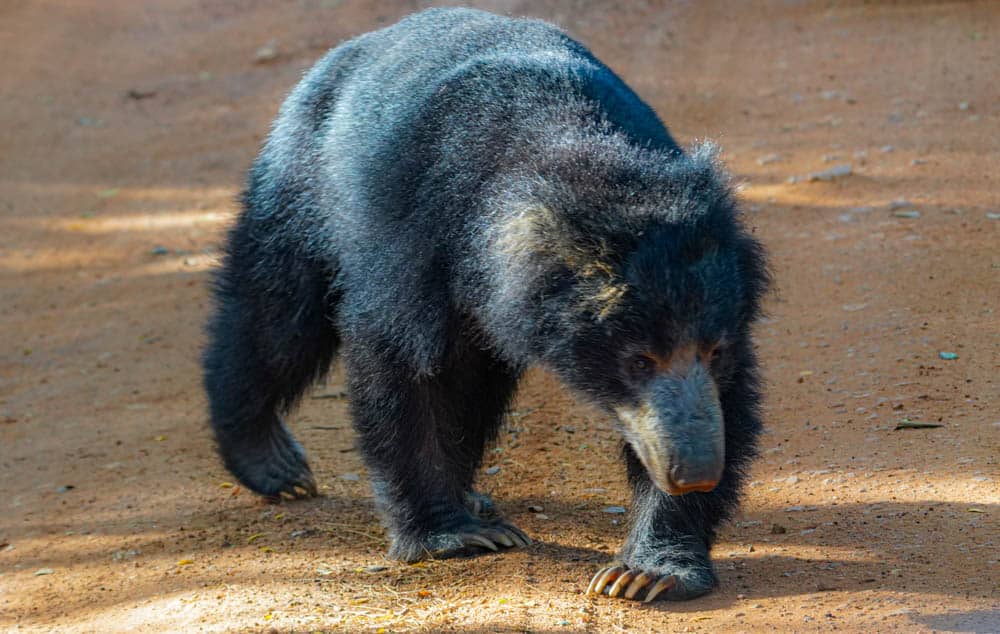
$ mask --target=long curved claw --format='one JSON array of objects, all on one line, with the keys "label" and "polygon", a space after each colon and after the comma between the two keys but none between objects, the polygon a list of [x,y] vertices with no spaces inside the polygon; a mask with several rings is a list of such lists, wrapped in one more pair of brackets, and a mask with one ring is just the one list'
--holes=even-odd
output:
[{"label": "long curved claw", "polygon": [[483,530],[483,536],[497,544],[509,548],[515,547],[515,543],[511,538],[508,531],[504,530],[504,528],[492,528]]},{"label": "long curved claw", "polygon": [[624,598],[632,600],[639,591],[657,578],[657,576],[646,572],[643,572],[634,578],[625,591]]},{"label": "long curved claw", "polygon": [[534,541],[518,527],[505,521],[500,523],[507,533],[517,546],[524,547],[531,545]]},{"label": "long curved claw", "polygon": [[661,592],[668,591],[677,585],[678,580],[676,576],[672,575],[660,579],[648,592],[644,602],[648,603],[654,600]]},{"label": "long curved claw", "polygon": [[588,595],[593,594],[600,595],[608,583],[610,583],[618,578],[628,570],[622,565],[617,565],[612,567],[606,568],[598,571],[593,578],[587,590]]},{"label": "long curved claw", "polygon": [[464,545],[475,546],[480,546],[496,553],[499,549],[494,542],[482,535],[473,533],[463,533],[458,536],[459,538]]},{"label": "long curved claw", "polygon": [[609,590],[607,595],[610,597],[618,597],[620,594],[631,582],[638,574],[638,572],[633,570],[626,570],[615,582]]}]

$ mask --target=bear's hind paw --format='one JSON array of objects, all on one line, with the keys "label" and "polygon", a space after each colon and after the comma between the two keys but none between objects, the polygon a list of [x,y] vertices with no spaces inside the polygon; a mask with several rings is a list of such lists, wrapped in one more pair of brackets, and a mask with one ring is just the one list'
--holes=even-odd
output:
[{"label": "bear's hind paw", "polygon": [[471,556],[488,552],[498,552],[504,549],[529,546],[533,542],[522,530],[505,520],[499,519],[491,521],[482,521],[466,524],[453,531],[431,534],[410,547],[406,546],[406,540],[397,540],[391,549],[390,556],[407,561],[414,561],[428,557],[443,559],[452,557]]}]

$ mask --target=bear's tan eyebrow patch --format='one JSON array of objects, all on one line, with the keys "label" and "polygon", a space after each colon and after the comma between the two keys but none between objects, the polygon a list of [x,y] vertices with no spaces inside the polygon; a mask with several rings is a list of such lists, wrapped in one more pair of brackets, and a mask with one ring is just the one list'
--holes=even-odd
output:
[{"label": "bear's tan eyebrow patch", "polygon": [[710,344],[689,344],[676,347],[666,355],[662,355],[649,352],[642,354],[652,362],[657,373],[671,373],[676,374],[685,372],[695,361],[704,363],[710,359],[718,347],[718,343]]}]

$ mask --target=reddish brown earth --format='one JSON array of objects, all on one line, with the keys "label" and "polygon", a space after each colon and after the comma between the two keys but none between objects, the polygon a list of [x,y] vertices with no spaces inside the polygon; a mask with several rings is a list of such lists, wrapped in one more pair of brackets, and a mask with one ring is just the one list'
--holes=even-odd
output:
[{"label": "reddish brown earth", "polygon": [[[324,498],[272,507],[234,486],[212,452],[197,362],[208,304],[205,284],[245,171],[285,93],[325,48],[425,6],[328,0],[268,1],[7,0],[0,4],[0,534],[0,628],[9,631],[111,632],[118,631],[540,631],[1000,631],[1000,371],[1000,75],[1000,4],[987,2],[482,2],[484,8],[553,19],[589,45],[649,101],[682,140],[719,139],[755,229],[772,251],[778,285],[758,337],[768,382],[767,434],[739,520],[726,526],[715,552],[722,587],[702,600],[651,607],[583,595],[587,581],[624,539],[622,519],[601,509],[629,502],[608,421],[582,408],[549,375],[530,374],[490,464],[502,469],[480,483],[538,543],[520,552],[407,566],[389,561],[343,399],[310,398],[291,421],[310,453]],[[800,177],[847,162],[854,173],[828,182]],[[940,428],[893,431],[903,419],[942,423]],[[315,395],[337,394],[343,382],[338,372]]]}]

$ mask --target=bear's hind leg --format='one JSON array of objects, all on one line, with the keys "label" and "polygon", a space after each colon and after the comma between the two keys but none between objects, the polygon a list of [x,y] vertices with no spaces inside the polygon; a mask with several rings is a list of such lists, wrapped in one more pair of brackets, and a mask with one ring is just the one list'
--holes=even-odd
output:
[{"label": "bear's hind leg", "polygon": [[495,434],[516,382],[516,375],[478,350],[461,355],[432,377],[413,376],[402,370],[383,345],[353,341],[345,355],[351,389],[351,404],[361,447],[371,472],[376,499],[388,525],[391,543],[389,556],[410,562],[430,556],[445,557],[528,545],[532,541],[516,527],[497,516],[489,498],[471,488],[485,445]]}]

